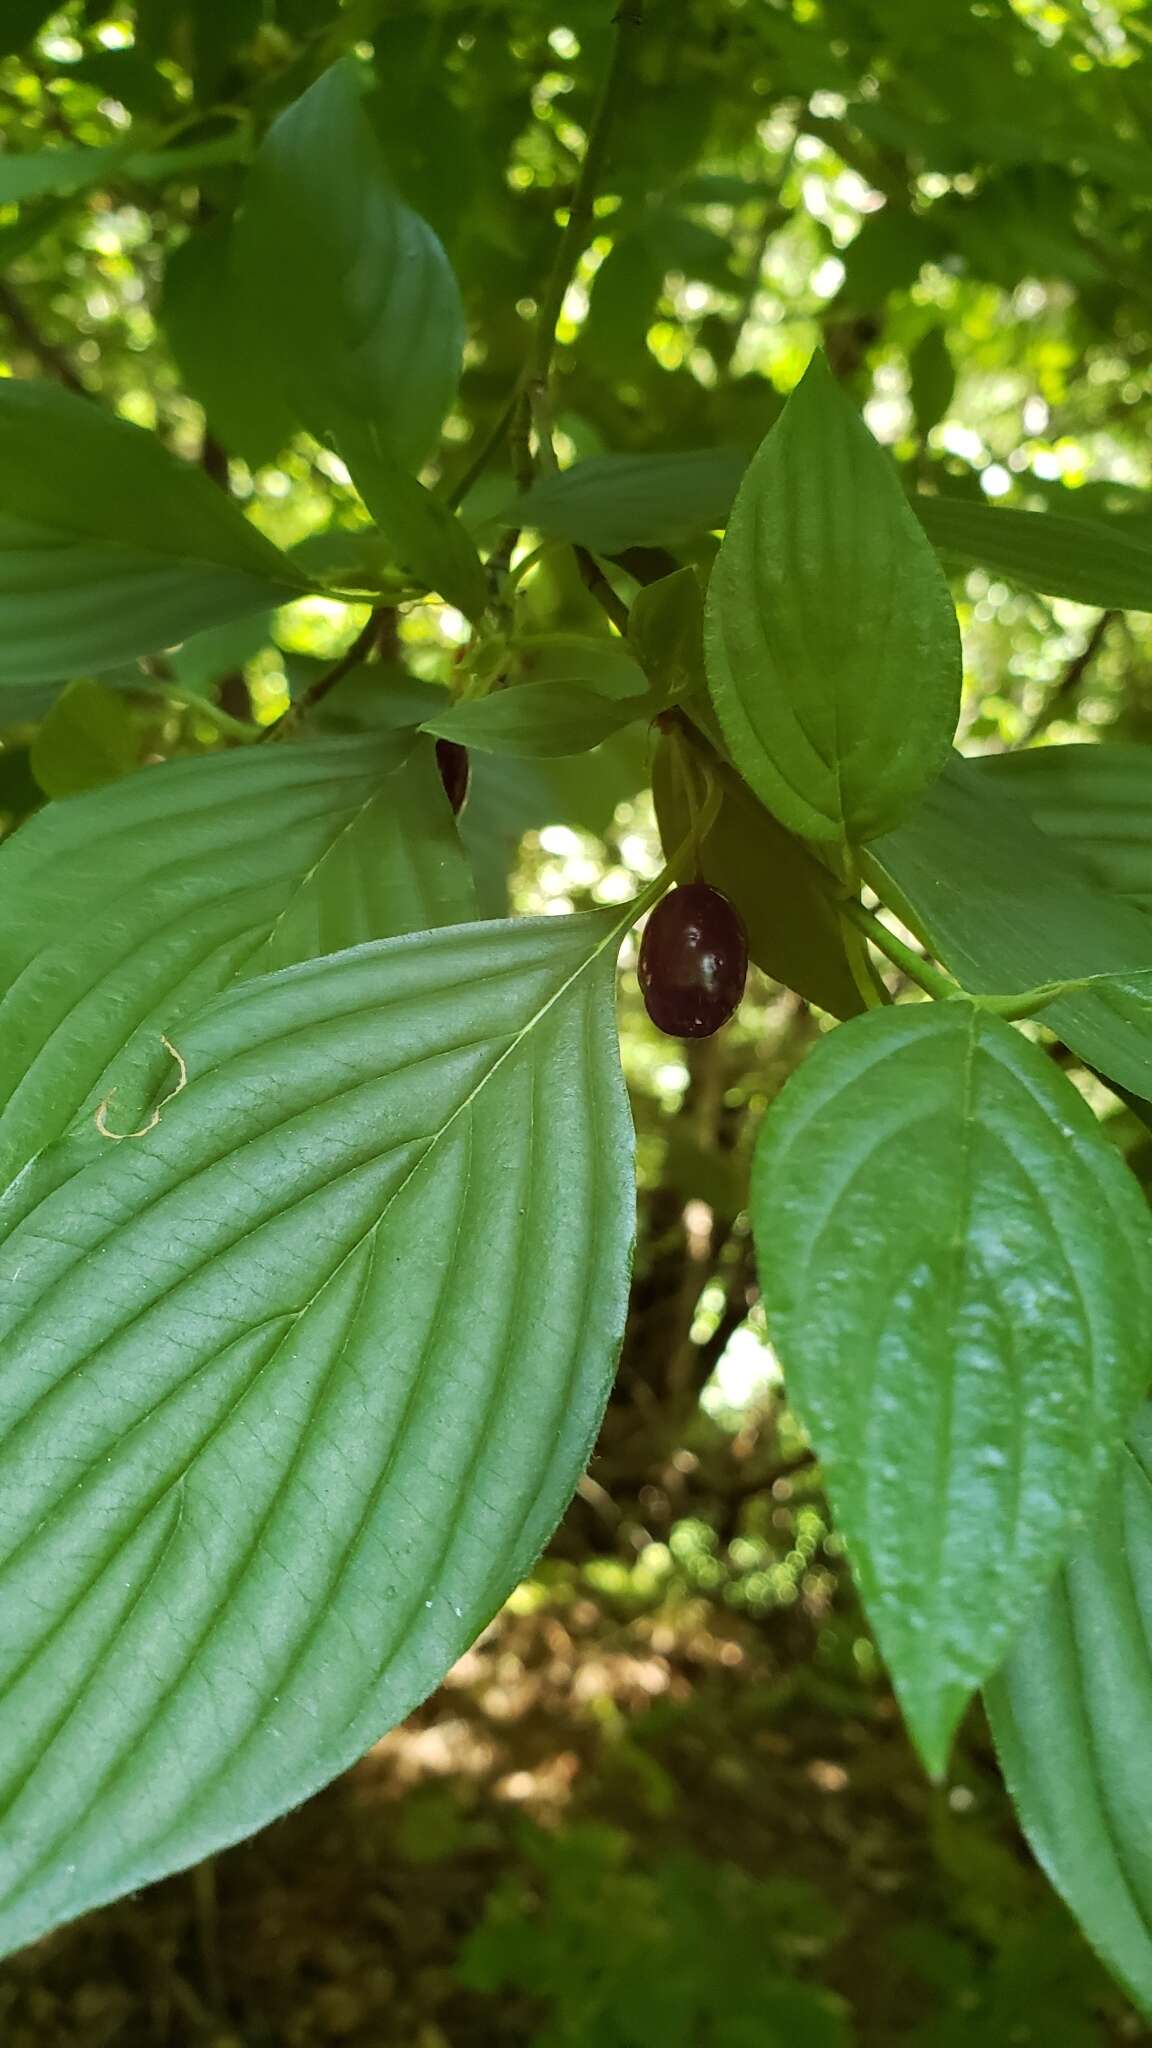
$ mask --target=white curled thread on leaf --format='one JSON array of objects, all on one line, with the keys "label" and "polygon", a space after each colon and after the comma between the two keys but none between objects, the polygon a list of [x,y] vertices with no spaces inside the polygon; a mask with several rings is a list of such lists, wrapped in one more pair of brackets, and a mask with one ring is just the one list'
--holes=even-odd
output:
[{"label": "white curled thread on leaf", "polygon": [[188,1085],[188,1070],[183,1056],[165,1035],[160,1033],[161,1042],[176,1063],[177,1077],[175,1085],[154,1108],[147,1122],[137,1130],[121,1133],[113,1132],[107,1125],[107,1113],[116,1092],[114,1087],[100,1104],[95,1115],[96,1128],[103,1137],[118,1143],[128,1139],[138,1139],[150,1133],[159,1123],[163,1111]]}]

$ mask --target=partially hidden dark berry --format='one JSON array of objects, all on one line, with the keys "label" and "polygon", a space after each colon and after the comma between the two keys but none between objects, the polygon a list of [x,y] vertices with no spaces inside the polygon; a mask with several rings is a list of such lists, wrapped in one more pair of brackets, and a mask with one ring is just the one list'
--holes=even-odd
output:
[{"label": "partially hidden dark berry", "polygon": [[747,942],[744,924],[727,896],[705,882],[694,882],[672,889],[651,912],[641,943],[637,974],[648,1014],[659,1029],[671,1037],[694,1038],[710,1036],[733,1014],[743,994],[747,968]]},{"label": "partially hidden dark berry", "polygon": [[468,751],[462,744],[447,738],[436,738],[435,747],[438,768],[442,782],[453,812],[459,816],[467,799],[470,777],[470,761]]}]

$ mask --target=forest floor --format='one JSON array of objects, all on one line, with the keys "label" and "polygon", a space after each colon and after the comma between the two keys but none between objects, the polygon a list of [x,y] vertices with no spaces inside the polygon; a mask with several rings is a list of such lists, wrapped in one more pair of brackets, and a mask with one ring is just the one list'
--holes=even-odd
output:
[{"label": "forest floor", "polygon": [[754,1619],[689,1592],[637,1612],[594,1593],[579,1568],[554,1566],[521,1593],[422,1710],[327,1791],[250,1842],[51,1936],[0,1970],[0,2043],[15,2048],[497,2048],[929,2048],[1083,2048],[1152,2040],[1115,1991],[1040,1878],[1013,1826],[979,1717],[966,1728],[948,1789],[933,1793],[911,1755],[890,1695],[875,1679],[824,1668],[827,1632],[794,1606]]}]

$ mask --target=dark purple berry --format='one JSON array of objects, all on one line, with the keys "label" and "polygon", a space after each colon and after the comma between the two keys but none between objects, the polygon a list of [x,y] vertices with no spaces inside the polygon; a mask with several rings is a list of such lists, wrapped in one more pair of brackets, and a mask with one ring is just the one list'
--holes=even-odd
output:
[{"label": "dark purple berry", "polygon": [[710,1036],[733,1014],[743,994],[747,968],[747,941],[743,922],[726,895],[699,880],[670,891],[653,910],[646,926],[639,953],[638,978],[648,1014],[659,1029],[671,1037],[694,1038]]},{"label": "dark purple berry", "polygon": [[435,743],[436,757],[441,779],[453,812],[459,816],[467,799],[470,777],[470,763],[468,751],[462,744],[447,738],[438,738]]}]

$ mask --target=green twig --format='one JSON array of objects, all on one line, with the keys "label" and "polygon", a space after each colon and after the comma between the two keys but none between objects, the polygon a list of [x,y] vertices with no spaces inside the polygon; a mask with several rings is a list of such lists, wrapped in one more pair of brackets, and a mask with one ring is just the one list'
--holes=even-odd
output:
[{"label": "green twig", "polygon": [[877,949],[930,996],[946,1000],[966,993],[952,978],[901,941],[882,921],[855,899],[843,898],[838,905],[841,917],[864,933]]},{"label": "green twig", "polygon": [[1091,988],[1094,982],[1112,980],[1109,975],[1096,975],[1051,982],[1009,994],[972,994],[941,969],[904,944],[875,915],[854,899],[843,899],[838,905],[842,918],[862,931],[886,957],[929,995],[938,999],[964,998],[978,1008],[1009,1021],[1019,1021],[1035,1015],[1057,999]]},{"label": "green twig", "polygon": [[260,732],[259,740],[263,742],[280,735],[327,695],[332,688],[377,646],[382,623],[391,607],[380,607],[373,610],[368,621],[345,652],[332,667],[310,684],[283,714]]},{"label": "green twig", "polygon": [[519,398],[518,385],[500,412],[493,426],[463,474],[445,495],[445,503],[451,511],[457,510],[469,494],[508,435],[516,410]]},{"label": "green twig", "polygon": [[214,727],[224,736],[244,744],[250,744],[262,737],[261,728],[235,717],[213,701],[193,691],[163,680],[157,680],[156,684],[138,690],[136,694],[154,697],[171,708],[189,712]]}]

